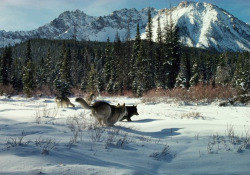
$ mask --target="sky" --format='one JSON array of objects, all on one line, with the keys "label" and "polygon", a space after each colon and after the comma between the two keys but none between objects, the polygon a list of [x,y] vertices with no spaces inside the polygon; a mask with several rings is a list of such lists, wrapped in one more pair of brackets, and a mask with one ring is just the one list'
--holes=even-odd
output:
[{"label": "sky", "polygon": [[[82,11],[88,15],[96,16],[100,16],[107,15],[111,13],[115,10],[119,10],[123,8],[135,8],[139,10],[146,7],[153,7],[157,9],[168,8],[171,6],[177,6],[182,0],[0,0],[0,30],[11,31],[26,31],[35,29],[48,23],[59,16],[63,12],[68,10],[72,11],[78,9]],[[195,2],[206,2],[211,3],[220,7],[226,10],[233,15],[246,23],[250,23],[250,0],[192,0]]]}]

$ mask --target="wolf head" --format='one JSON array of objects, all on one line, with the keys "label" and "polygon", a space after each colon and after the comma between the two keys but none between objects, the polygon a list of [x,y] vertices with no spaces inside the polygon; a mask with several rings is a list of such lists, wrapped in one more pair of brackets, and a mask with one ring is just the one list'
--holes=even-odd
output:
[{"label": "wolf head", "polygon": [[[133,106],[135,105],[131,106],[126,106],[127,114],[124,116],[128,115],[131,116],[135,115],[139,115],[139,114],[137,110],[137,105]],[[118,102],[117,107],[123,106],[122,105],[121,106]]]},{"label": "wolf head", "polygon": [[132,115],[130,116],[135,115],[139,115],[138,111],[137,110],[137,106],[126,106],[128,113]]},{"label": "wolf head", "polygon": [[116,107],[121,109],[124,113],[124,116],[128,114],[125,103],[122,105],[121,106],[118,102],[118,105]]}]

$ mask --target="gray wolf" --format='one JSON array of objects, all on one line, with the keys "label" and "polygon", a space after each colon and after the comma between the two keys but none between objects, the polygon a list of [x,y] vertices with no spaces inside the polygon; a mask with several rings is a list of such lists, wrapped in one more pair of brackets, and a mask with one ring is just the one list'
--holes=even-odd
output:
[{"label": "gray wolf", "polygon": [[109,103],[102,101],[96,101],[93,105],[89,105],[84,99],[80,98],[76,98],[76,102],[80,103],[83,108],[88,109],[92,111],[92,115],[97,119],[100,125],[105,125],[112,126],[126,115],[127,115],[127,112],[125,104],[118,106],[114,106],[109,104]]},{"label": "gray wolf", "polygon": [[96,97],[94,93],[92,93],[88,95],[86,101],[89,105],[92,103],[92,102]]},{"label": "gray wolf", "polygon": [[127,121],[132,121],[131,118],[133,115],[139,115],[139,113],[137,111],[137,106],[133,106],[135,105],[131,106],[126,106],[127,111],[127,115],[124,116],[120,121],[127,119]]},{"label": "gray wolf", "polygon": [[66,97],[56,97],[55,100],[56,103],[58,108],[60,107],[64,108],[62,107],[69,107],[70,106],[75,107],[75,105],[71,103],[69,99]]}]

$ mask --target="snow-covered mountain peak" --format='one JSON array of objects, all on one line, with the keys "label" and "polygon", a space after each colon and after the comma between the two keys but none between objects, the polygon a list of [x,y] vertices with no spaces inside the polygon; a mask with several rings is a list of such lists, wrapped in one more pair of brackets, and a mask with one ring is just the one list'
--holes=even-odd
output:
[{"label": "snow-covered mountain peak", "polygon": [[[178,6],[159,14],[154,17],[153,22],[153,26],[156,26],[153,30],[155,39],[156,38],[157,24],[158,23],[157,19],[160,18],[162,25],[162,32],[166,24],[170,19],[170,14],[171,12],[172,22],[179,27],[180,31],[181,42],[185,45],[195,47],[210,49],[214,49],[220,51],[227,51],[225,50],[238,51],[245,50],[250,51],[250,26],[236,18],[232,15],[226,11],[212,4],[208,3],[203,3],[188,1],[182,1]],[[145,39],[145,33],[141,36]]]},{"label": "snow-covered mountain peak", "polygon": [[[158,10],[150,7],[153,24],[153,35],[155,38],[158,25],[158,17],[161,21],[162,32],[169,19],[170,12],[172,17],[172,22],[179,27],[181,42],[187,46],[214,49],[220,51],[224,51],[228,50],[235,51],[250,51],[250,26],[247,24],[241,21],[228,12],[212,4],[188,1],[183,1],[177,6],[170,9],[166,8]],[[78,40],[106,41],[108,37],[113,42],[117,31],[122,39],[125,39],[128,31],[128,25],[130,30],[130,36],[135,38],[136,29],[136,25],[139,24],[142,38],[146,38],[144,32],[147,24],[149,7],[139,10],[134,8],[130,9],[125,8],[120,10],[116,10],[108,15],[96,17],[87,15],[80,10],[70,11],[66,11],[61,14],[55,19],[49,23],[35,30],[29,31],[8,32],[4,31],[0,31],[0,47],[10,44],[12,45],[31,38],[68,39],[76,38]]]}]

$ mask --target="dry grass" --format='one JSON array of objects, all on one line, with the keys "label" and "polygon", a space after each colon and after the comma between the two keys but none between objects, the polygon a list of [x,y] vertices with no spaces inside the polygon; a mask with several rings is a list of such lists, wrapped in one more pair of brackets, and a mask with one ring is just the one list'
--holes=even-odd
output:
[{"label": "dry grass", "polygon": [[200,112],[188,112],[190,113],[186,113],[181,115],[181,119],[186,119],[184,118],[189,119],[204,119],[204,118]]}]

